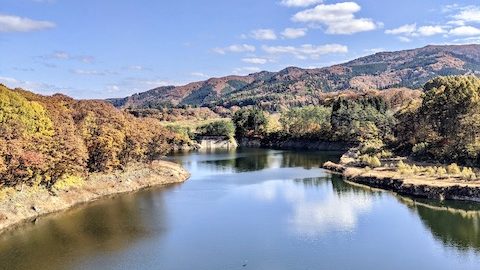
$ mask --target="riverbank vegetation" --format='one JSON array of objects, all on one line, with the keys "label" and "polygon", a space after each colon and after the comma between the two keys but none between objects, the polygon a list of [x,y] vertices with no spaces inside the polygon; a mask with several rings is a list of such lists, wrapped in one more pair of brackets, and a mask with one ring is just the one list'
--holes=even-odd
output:
[{"label": "riverbank vegetation", "polygon": [[234,114],[233,121],[237,129],[236,136],[242,138],[260,137],[266,141],[297,140],[343,142],[358,146],[359,157],[369,166],[378,167],[379,160],[391,157],[395,154],[408,156],[417,161],[438,162],[449,164],[456,163],[469,167],[479,167],[480,157],[480,78],[473,76],[449,76],[436,78],[426,83],[422,92],[410,90],[377,91],[341,94],[319,102],[323,105],[294,108],[281,111],[279,119],[280,128],[272,132],[266,131],[271,113],[254,108],[241,110]]},{"label": "riverbank vegetation", "polygon": [[[91,172],[107,172],[122,168],[130,162],[155,160],[179,145],[187,144],[197,136],[220,136],[267,141],[273,146],[276,142],[288,140],[301,140],[309,142],[338,142],[357,146],[359,160],[369,167],[380,167],[385,159],[400,154],[419,161],[453,163],[468,167],[478,167],[480,159],[480,79],[474,76],[450,76],[433,79],[426,84],[423,91],[399,89],[381,91],[347,92],[327,95],[315,105],[272,111],[265,111],[255,107],[236,108],[228,112],[218,108],[185,108],[184,112],[171,109],[165,110],[159,115],[149,110],[122,112],[101,101],[77,101],[62,95],[46,97],[18,89],[11,90],[2,85],[0,91],[0,186],[38,185],[50,188],[60,181],[71,182],[72,177],[83,176]],[[185,125],[180,125],[182,121],[164,122],[171,116],[184,119]],[[221,116],[217,111],[230,118],[207,118]],[[203,118],[196,121],[192,117]]]},{"label": "riverbank vegetation", "polygon": [[49,97],[38,95],[19,89],[12,90],[0,84],[0,187],[33,186],[41,186],[50,189],[57,183],[65,184],[78,182],[78,177],[83,177],[92,172],[109,172],[123,168],[131,162],[148,162],[163,156],[176,146],[190,143],[189,139],[164,127],[158,120],[150,118],[138,118],[118,110],[108,103],[102,101],[86,100],[78,101],[60,94]]}]

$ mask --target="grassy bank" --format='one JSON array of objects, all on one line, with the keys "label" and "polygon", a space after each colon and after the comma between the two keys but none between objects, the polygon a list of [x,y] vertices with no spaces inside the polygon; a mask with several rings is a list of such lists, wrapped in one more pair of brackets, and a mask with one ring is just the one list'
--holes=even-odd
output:
[{"label": "grassy bank", "polygon": [[123,193],[130,192],[149,187],[159,185],[164,185],[183,182],[189,177],[189,173],[183,169],[180,165],[165,161],[155,161],[147,165],[138,163],[130,166],[124,170],[108,174],[99,173],[93,174],[86,179],[75,178],[67,179],[50,190],[38,186],[30,187],[0,189],[0,232],[41,216],[70,208],[76,205],[89,202],[94,201],[103,197]]},{"label": "grassy bank", "polygon": [[365,185],[376,188],[393,191],[399,194],[441,200],[463,200],[480,202],[480,179],[477,178],[471,168],[455,168],[451,165],[447,166],[429,166],[401,161],[393,164],[392,160],[403,160],[400,158],[391,158],[387,160],[380,160],[380,163],[374,168],[367,166],[362,166],[362,161],[346,153],[341,159],[340,163],[327,162],[322,167],[342,174],[346,181]]}]

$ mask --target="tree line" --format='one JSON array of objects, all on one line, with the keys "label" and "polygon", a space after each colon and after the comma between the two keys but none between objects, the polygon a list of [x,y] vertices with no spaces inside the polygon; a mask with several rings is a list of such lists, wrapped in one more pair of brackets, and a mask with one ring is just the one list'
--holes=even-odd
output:
[{"label": "tree line", "polygon": [[237,111],[232,118],[236,128],[236,136],[242,138],[259,137],[265,140],[290,139],[336,141],[358,144],[361,153],[379,157],[391,155],[391,151],[425,160],[445,162],[454,162],[477,167],[480,163],[480,79],[475,76],[446,76],[436,78],[426,83],[421,94],[416,93],[411,90],[381,91],[344,95],[340,94],[328,100],[324,100],[318,105],[287,109],[281,112],[278,120],[280,127],[273,131],[268,131],[269,122],[273,119],[272,114],[257,108],[244,108]]},{"label": "tree line", "polygon": [[48,188],[63,178],[74,176],[84,176],[90,172],[106,172],[123,168],[130,162],[138,161],[143,162],[155,159],[169,152],[176,145],[189,143],[188,139],[164,128],[158,120],[149,118],[138,118],[118,110],[111,105],[102,101],[86,100],[78,101],[63,95],[57,94],[50,97],[38,95],[19,89],[12,90],[0,84],[0,186],[15,186],[21,184],[44,186]]}]

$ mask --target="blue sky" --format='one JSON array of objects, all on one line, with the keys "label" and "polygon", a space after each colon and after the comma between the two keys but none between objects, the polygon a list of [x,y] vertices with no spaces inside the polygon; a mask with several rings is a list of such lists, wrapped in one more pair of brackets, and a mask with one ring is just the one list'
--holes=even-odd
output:
[{"label": "blue sky", "polygon": [[235,74],[246,74],[262,70],[277,71],[291,65],[308,68],[325,66],[346,61],[379,51],[389,51],[414,48],[430,44],[460,44],[480,42],[480,5],[479,1],[409,0],[363,0],[347,1],[317,0],[184,0],[168,1],[146,0],[0,0],[0,82],[12,87],[20,87],[44,94],[60,92],[78,98],[94,98],[121,97],[164,85],[178,85],[207,78]]}]

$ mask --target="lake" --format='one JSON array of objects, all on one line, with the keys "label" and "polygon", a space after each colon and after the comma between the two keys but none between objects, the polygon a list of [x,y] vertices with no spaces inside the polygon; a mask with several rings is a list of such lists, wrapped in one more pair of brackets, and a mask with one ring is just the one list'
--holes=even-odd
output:
[{"label": "lake", "polygon": [[340,153],[329,152],[244,149],[243,150],[180,154],[169,158],[182,164],[193,174],[187,182],[175,186],[155,188],[102,200],[61,213],[45,217],[0,236],[0,269],[206,269],[390,269],[480,269],[480,204],[457,202],[440,202],[403,197],[386,192],[344,182],[341,177],[318,167],[327,160],[339,160]]}]

